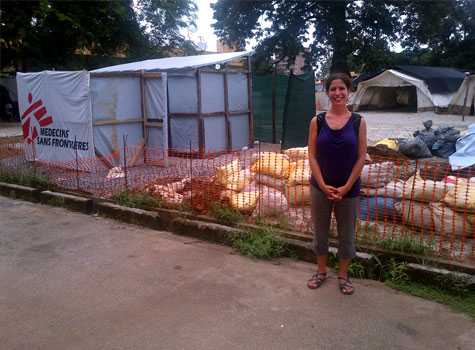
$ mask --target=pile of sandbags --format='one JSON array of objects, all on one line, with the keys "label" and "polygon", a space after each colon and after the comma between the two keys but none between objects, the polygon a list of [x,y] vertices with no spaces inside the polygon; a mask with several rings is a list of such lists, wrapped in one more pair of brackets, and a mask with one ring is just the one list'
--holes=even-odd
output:
[{"label": "pile of sandbags", "polygon": [[158,198],[162,201],[164,206],[169,207],[176,207],[182,204],[184,199],[183,192],[186,184],[189,180],[189,178],[184,178],[184,179],[166,184],[162,184],[152,183],[146,185],[144,189],[146,193]]}]

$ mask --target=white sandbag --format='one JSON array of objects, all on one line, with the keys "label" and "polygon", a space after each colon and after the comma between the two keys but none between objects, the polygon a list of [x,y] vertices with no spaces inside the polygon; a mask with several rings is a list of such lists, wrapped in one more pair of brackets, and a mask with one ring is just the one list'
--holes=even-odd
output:
[{"label": "white sandbag", "polygon": [[218,183],[223,186],[227,189],[239,192],[247,185],[253,180],[254,175],[249,169],[245,169],[229,174],[226,178],[222,175],[217,178]]},{"label": "white sandbag", "polygon": [[291,148],[284,151],[284,154],[288,156],[291,161],[293,161],[301,159],[308,159],[308,147],[298,147],[294,148]]},{"label": "white sandbag", "polygon": [[452,188],[446,195],[443,201],[447,205],[453,209],[457,211],[471,213],[475,213],[475,185],[470,182],[464,181],[457,181],[457,185]]},{"label": "white sandbag", "polygon": [[425,180],[418,176],[413,176],[407,180],[405,186],[403,194],[403,198],[417,201],[428,202],[436,202],[442,200],[447,192],[449,191],[452,186],[451,184],[440,181]]},{"label": "white sandbag", "polygon": [[371,188],[375,188],[384,187],[388,183],[393,180],[393,172],[394,162],[383,162],[381,163],[374,163],[368,164],[364,166],[361,175],[361,181],[362,187]]},{"label": "white sandbag", "polygon": [[254,178],[257,183],[263,185],[275,188],[282,191],[285,189],[285,180],[266,175],[260,174],[255,174]]},{"label": "white sandbag", "polygon": [[277,178],[283,178],[287,179],[289,175],[290,169],[290,163],[289,158],[285,155],[280,153],[268,152],[261,152],[258,158],[253,163],[251,167],[253,172],[271,176]]},{"label": "white sandbag", "polygon": [[466,220],[464,215],[452,210],[441,203],[431,203],[430,205],[432,209],[435,228],[435,232],[440,235],[442,235],[447,238],[455,236],[460,237],[464,236],[466,237],[470,237],[472,232],[471,225],[468,220]]},{"label": "white sandbag", "polygon": [[287,199],[282,192],[270,187],[262,186],[259,192],[259,197],[258,204],[256,210],[258,210],[261,216],[274,216],[285,215],[288,210],[288,204]]},{"label": "white sandbag", "polygon": [[288,179],[288,185],[291,186],[302,184],[308,185],[310,180],[311,172],[308,160],[299,160],[295,162],[291,162],[289,178]]},{"label": "white sandbag", "polygon": [[390,182],[385,186],[380,188],[366,188],[362,187],[360,191],[361,194],[368,197],[377,196],[387,197],[389,198],[398,199],[402,198],[403,192],[405,188],[405,182],[397,179]]},{"label": "white sandbag", "polygon": [[311,200],[310,187],[309,185],[297,185],[293,186],[288,186],[286,189],[286,194],[288,205],[293,207],[309,205]]},{"label": "white sandbag", "polygon": [[396,211],[401,217],[402,221],[405,225],[419,227],[429,231],[434,231],[434,223],[431,206],[427,204],[420,202],[412,202],[407,200],[403,200],[395,204],[394,207]]}]

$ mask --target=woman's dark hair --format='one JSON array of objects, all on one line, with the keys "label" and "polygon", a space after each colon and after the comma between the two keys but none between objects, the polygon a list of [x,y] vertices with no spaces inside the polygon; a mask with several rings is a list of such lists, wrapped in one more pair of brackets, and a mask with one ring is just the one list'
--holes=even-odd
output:
[{"label": "woman's dark hair", "polygon": [[350,78],[347,74],[343,73],[334,73],[330,75],[325,82],[325,91],[328,93],[332,82],[335,80],[342,80],[345,85],[349,91],[351,89],[352,83]]}]

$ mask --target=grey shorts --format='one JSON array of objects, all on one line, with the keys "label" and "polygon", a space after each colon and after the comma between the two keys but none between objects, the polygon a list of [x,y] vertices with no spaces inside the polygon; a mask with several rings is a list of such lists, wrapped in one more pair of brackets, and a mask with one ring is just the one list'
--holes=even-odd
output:
[{"label": "grey shorts", "polygon": [[349,259],[354,258],[356,254],[355,245],[355,232],[358,209],[359,201],[359,197],[344,198],[340,201],[335,202],[328,200],[324,193],[317,189],[315,186],[311,185],[312,205],[312,216],[314,227],[314,251],[317,256],[328,255],[328,239],[332,213],[334,211],[337,224],[338,240],[339,240],[338,255],[339,259]]}]

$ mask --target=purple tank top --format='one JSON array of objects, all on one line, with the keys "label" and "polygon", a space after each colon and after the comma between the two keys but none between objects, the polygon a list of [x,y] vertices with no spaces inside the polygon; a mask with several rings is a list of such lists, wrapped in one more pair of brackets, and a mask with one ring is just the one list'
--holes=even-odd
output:
[{"label": "purple tank top", "polygon": [[[325,117],[317,136],[317,150],[316,159],[320,167],[325,184],[335,187],[340,187],[345,185],[351,174],[352,170],[358,159],[358,139],[353,125],[355,117],[353,113],[350,118],[343,128],[336,130],[331,129],[326,122]],[[360,180],[359,177],[350,190],[345,196],[345,198],[358,196],[360,191]],[[320,190],[316,181],[312,174],[311,180],[311,184]]]}]

